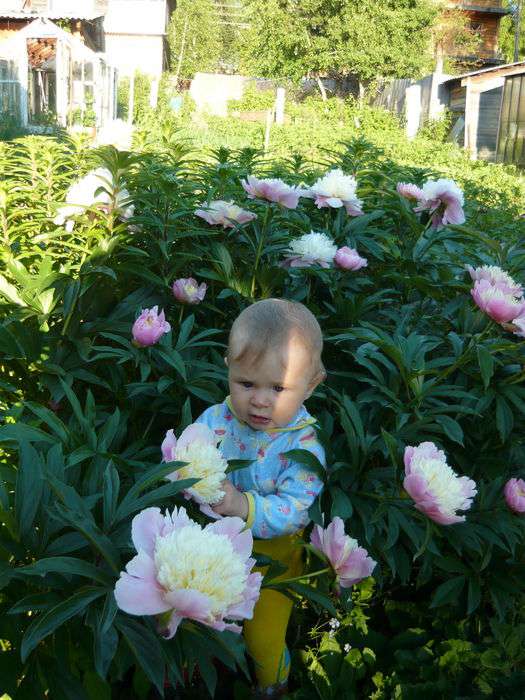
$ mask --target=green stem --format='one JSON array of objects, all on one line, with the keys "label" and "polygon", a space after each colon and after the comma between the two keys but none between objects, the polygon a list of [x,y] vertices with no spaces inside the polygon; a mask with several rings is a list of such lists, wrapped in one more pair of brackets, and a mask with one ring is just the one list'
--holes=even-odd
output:
[{"label": "green stem", "polygon": [[265,236],[268,222],[269,215],[271,210],[271,205],[268,205],[265,214],[261,228],[260,236],[257,248],[255,261],[254,268],[251,285],[251,291],[250,293],[252,298],[254,297],[256,281],[256,274],[262,252],[263,244],[265,240]]},{"label": "green stem", "polygon": [[275,582],[277,583],[291,583],[293,582],[316,577],[322,575],[331,571],[331,567],[328,567],[321,570],[311,573],[306,573],[300,576],[295,577],[287,579],[282,579]]},{"label": "green stem", "polygon": [[182,322],[184,310],[184,307],[181,303],[181,305],[178,322],[180,327]]}]

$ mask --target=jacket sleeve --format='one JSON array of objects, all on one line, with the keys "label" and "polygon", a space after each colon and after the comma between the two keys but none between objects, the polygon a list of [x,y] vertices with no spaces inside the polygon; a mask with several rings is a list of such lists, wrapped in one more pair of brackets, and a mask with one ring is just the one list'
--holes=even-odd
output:
[{"label": "jacket sleeve", "polygon": [[[305,465],[296,463],[281,455],[283,468],[277,480],[275,493],[263,496],[254,491],[246,492],[249,504],[249,511],[246,525],[252,529],[254,537],[262,539],[268,539],[295,532],[304,528],[309,521],[308,510],[322,489],[323,483],[319,477]],[[326,468],[325,454],[323,448],[315,437],[306,442],[304,438],[316,433],[308,426],[306,437],[303,430],[298,434],[297,440],[290,449],[306,449],[315,455]]]}]

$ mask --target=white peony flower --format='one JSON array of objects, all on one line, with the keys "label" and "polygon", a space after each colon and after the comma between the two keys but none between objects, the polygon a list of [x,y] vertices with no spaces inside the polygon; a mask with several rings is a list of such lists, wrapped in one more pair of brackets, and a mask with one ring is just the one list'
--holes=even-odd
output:
[{"label": "white peony flower", "polygon": [[348,214],[353,216],[357,216],[363,214],[362,208],[362,201],[356,196],[357,182],[353,176],[345,175],[341,169],[333,169],[322,177],[310,188],[308,196],[315,198],[315,203],[318,208],[329,207],[336,208],[345,207]]},{"label": "white peony flower", "polygon": [[333,241],[325,233],[311,232],[291,241],[289,249],[290,254],[285,260],[283,264],[287,267],[308,267],[314,265],[318,265],[327,269],[332,264],[337,251],[337,247]]},{"label": "white peony flower", "polygon": [[[73,217],[83,214],[86,209],[95,205],[106,207],[112,204],[113,197],[110,193],[114,190],[114,186],[111,173],[105,168],[99,168],[92,171],[70,187],[66,195],[66,205],[58,209],[57,214],[53,221],[57,226],[65,225],[67,231],[72,232],[74,225]],[[130,201],[129,191],[122,189],[116,194],[115,205],[115,210],[121,220],[126,220],[132,217],[134,213],[134,206]]]},{"label": "white peony flower", "polygon": [[194,499],[197,503],[213,505],[221,501],[225,494],[220,487],[222,482],[226,477],[227,462],[216,447],[217,437],[207,426],[200,424],[192,424],[185,429],[177,441],[172,430],[168,431],[161,447],[164,461],[175,461],[188,462],[184,466],[166,477],[171,480],[190,479],[200,479],[197,483],[185,491],[186,495]]}]

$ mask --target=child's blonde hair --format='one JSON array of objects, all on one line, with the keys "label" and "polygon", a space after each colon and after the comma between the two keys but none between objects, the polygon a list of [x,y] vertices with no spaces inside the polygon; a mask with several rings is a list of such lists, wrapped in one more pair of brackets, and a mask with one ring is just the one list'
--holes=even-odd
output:
[{"label": "child's blonde hair", "polygon": [[227,356],[229,361],[239,361],[246,360],[251,363],[255,363],[263,357],[268,350],[285,346],[292,336],[299,337],[312,356],[312,368],[315,375],[326,374],[321,359],[323,344],[322,331],[317,320],[307,307],[298,302],[275,298],[269,298],[255,303],[243,310],[235,320],[230,331]]}]

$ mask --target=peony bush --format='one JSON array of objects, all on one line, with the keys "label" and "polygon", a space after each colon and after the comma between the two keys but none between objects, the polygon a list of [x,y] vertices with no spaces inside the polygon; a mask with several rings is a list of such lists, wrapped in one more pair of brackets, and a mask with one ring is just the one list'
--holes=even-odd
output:
[{"label": "peony bush", "polygon": [[[290,634],[293,665],[292,698],[515,697],[525,682],[524,554],[525,396],[523,220],[503,208],[487,216],[476,195],[439,173],[379,159],[375,148],[358,139],[316,165],[295,160],[267,162],[255,151],[193,153],[173,135],[138,155],[32,136],[0,147],[1,170],[0,375],[0,650],[1,689],[12,697],[146,698],[149,692],[194,697],[233,692],[233,682],[248,687],[248,664],[239,627],[251,614],[261,585],[284,590],[298,600]],[[272,295],[305,302],[318,318],[324,333],[326,378],[309,401],[327,454],[325,489],[310,511],[313,524],[304,536],[305,575],[281,581],[279,563],[253,555],[251,536],[234,517],[212,521],[208,505],[217,502],[224,473],[247,465],[223,461],[215,438],[195,433],[193,422],[206,406],[222,400],[228,391],[223,355],[231,321],[248,303]],[[312,454],[297,449],[287,457],[322,473]],[[93,173],[105,172],[102,191],[92,181]],[[82,181],[86,198],[71,199]],[[268,567],[262,581],[256,563]]]}]

